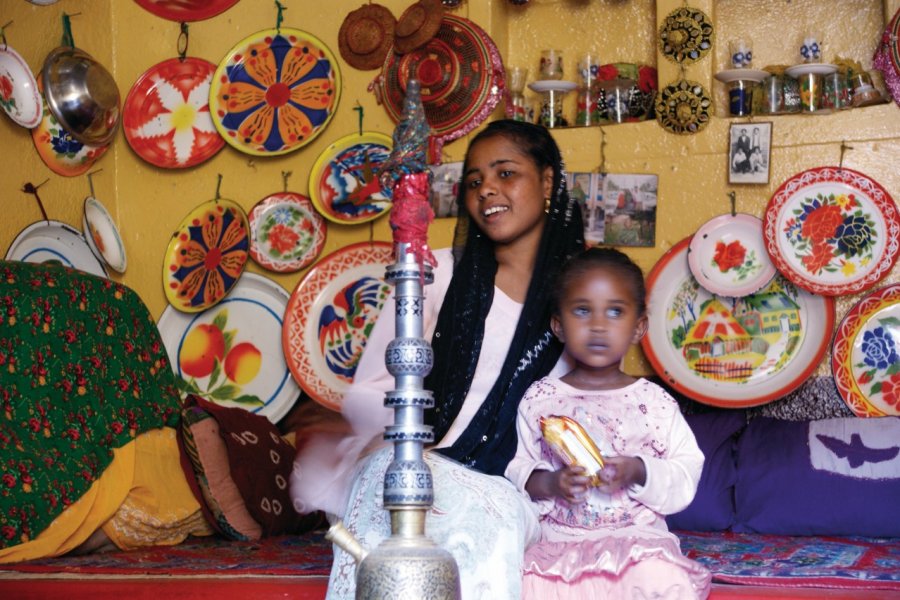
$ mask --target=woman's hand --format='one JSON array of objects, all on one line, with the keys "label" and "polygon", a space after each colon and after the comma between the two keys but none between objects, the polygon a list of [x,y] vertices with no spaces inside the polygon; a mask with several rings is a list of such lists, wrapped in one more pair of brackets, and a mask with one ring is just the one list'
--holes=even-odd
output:
[{"label": "woman's hand", "polygon": [[643,486],[646,482],[646,470],[643,461],[635,457],[625,457],[621,456],[606,458],[604,466],[598,473],[601,483],[596,489],[609,494],[615,493],[632,485]]},{"label": "woman's hand", "polygon": [[533,499],[553,497],[558,497],[564,499],[572,504],[578,504],[584,502],[590,485],[590,480],[581,466],[570,466],[552,472],[540,470],[533,472],[526,484],[525,489]]}]

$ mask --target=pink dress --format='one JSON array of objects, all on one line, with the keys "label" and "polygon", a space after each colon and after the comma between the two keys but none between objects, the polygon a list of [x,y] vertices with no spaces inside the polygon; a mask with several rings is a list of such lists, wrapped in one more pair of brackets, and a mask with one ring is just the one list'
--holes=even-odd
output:
[{"label": "pink dress", "polygon": [[524,495],[526,482],[535,469],[556,471],[565,465],[542,439],[539,422],[542,416],[558,415],[573,418],[585,428],[604,456],[637,456],[643,460],[648,475],[644,486],[634,486],[611,495],[592,489],[585,502],[573,505],[561,499],[540,499],[533,502],[541,527],[541,540],[527,548],[524,567],[523,598],[551,599],[556,598],[706,598],[711,576],[703,566],[681,555],[678,539],[667,530],[663,515],[679,512],[690,503],[696,491],[704,458],[676,402],[660,387],[643,379],[618,390],[594,391],[580,390],[549,376],[533,384],[522,399],[517,419],[518,451],[505,474]]}]

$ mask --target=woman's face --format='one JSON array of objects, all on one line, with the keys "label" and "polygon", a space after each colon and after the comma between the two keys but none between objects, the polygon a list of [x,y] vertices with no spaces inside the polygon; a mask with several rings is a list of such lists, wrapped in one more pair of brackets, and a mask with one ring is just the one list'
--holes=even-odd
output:
[{"label": "woman's face", "polygon": [[553,172],[550,166],[540,171],[530,156],[522,152],[515,143],[502,136],[494,136],[479,141],[470,148],[467,159],[466,170],[463,174],[463,184],[465,188],[465,206],[472,219],[485,234],[497,244],[510,244],[526,238],[536,237],[535,244],[539,242],[546,215],[544,211],[545,198],[550,198],[553,184]]}]

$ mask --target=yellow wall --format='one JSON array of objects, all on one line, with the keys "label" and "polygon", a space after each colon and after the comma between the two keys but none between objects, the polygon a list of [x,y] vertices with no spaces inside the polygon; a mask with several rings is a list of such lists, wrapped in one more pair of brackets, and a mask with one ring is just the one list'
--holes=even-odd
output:
[{"label": "yellow wall", "polygon": [[[681,136],[666,133],[655,122],[555,130],[571,171],[595,171],[600,163],[600,140],[605,139],[605,169],[614,172],[657,173],[660,177],[656,247],[629,251],[647,272],[665,251],[713,217],[730,210],[727,192],[737,192],[737,210],[760,216],[778,184],[801,170],[840,162],[842,141],[848,145],[842,163],[879,181],[896,198],[900,197],[900,113],[894,103],[830,115],[774,116],[772,163],[770,185],[729,187],[726,170],[729,125],[736,120],[725,117],[724,88],[712,75],[725,67],[728,38],[746,34],[754,39],[755,66],[794,63],[795,41],[806,27],[816,26],[824,34],[827,60],[837,55],[855,59],[871,69],[871,56],[884,25],[900,6],[900,0],[759,0],[693,0],[688,4],[706,11],[716,23],[716,45],[711,55],[687,69],[687,76],[703,83],[716,99],[718,117],[699,135]],[[120,130],[109,152],[93,167],[103,171],[93,176],[95,194],[111,212],[125,240],[128,262],[126,274],[111,276],[135,289],[158,318],[166,306],[162,285],[162,260],[170,235],[191,208],[215,197],[218,175],[222,174],[221,196],[239,202],[248,212],[261,198],[283,189],[282,171],[291,171],[287,189],[306,194],[308,173],[319,154],[332,142],[357,130],[357,103],[364,108],[364,129],[390,134],[394,125],[366,87],[379,71],[358,71],[340,62],[344,87],[335,117],[320,136],[298,151],[277,157],[252,157],[227,146],[210,161],[189,170],[162,170],[143,162],[131,150]],[[646,62],[658,65],[661,86],[678,78],[678,68],[656,52],[657,26],[670,11],[684,4],[681,0],[537,0],[518,8],[503,0],[466,0],[455,13],[474,20],[492,35],[508,65],[530,67],[532,79],[542,47],[563,48],[570,75],[580,53],[597,51],[604,62]],[[60,44],[62,11],[72,15],[74,43],[102,62],[115,75],[123,100],[135,80],[150,66],[177,55],[178,24],[149,14],[131,0],[64,0],[45,7],[17,0],[0,0],[0,24],[14,21],[5,31],[8,42],[38,72],[47,53]],[[39,191],[50,217],[80,228],[83,202],[89,191],[86,175],[67,179],[50,172],[35,152],[29,132],[4,117],[0,121],[0,141],[5,164],[0,170],[0,251],[6,248],[22,228],[42,217],[31,196],[20,191],[24,183],[44,184]],[[257,31],[274,27],[277,15],[274,0],[242,0],[226,12],[209,20],[191,23],[188,53],[217,64],[232,46]],[[285,9],[283,26],[305,30],[322,39],[338,57],[337,33],[345,15],[363,4],[363,0],[280,0]],[[390,240],[387,218],[370,225],[346,226],[330,224],[324,255],[358,240]],[[451,242],[453,221],[440,219],[431,229],[432,246],[441,247]],[[304,274],[270,274],[251,263],[247,269],[269,276],[291,291]],[[445,146],[445,160],[461,160],[466,142],[461,140]],[[651,372],[637,351],[629,357],[628,371]],[[380,0],[398,16],[412,0]],[[856,296],[838,300],[838,319],[856,301]],[[819,374],[830,373],[825,361]],[[896,268],[888,280],[897,281]]]}]

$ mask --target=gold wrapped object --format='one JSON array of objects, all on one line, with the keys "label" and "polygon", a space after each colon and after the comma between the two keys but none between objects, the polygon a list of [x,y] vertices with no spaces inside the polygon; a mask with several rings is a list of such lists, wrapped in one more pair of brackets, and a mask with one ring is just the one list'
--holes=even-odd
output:
[{"label": "gold wrapped object", "polygon": [[604,465],[604,461],[598,447],[578,422],[566,416],[547,416],[540,419],[542,433],[545,440],[563,461],[568,465],[582,466],[590,477],[592,485],[597,486],[602,484],[597,474]]}]

